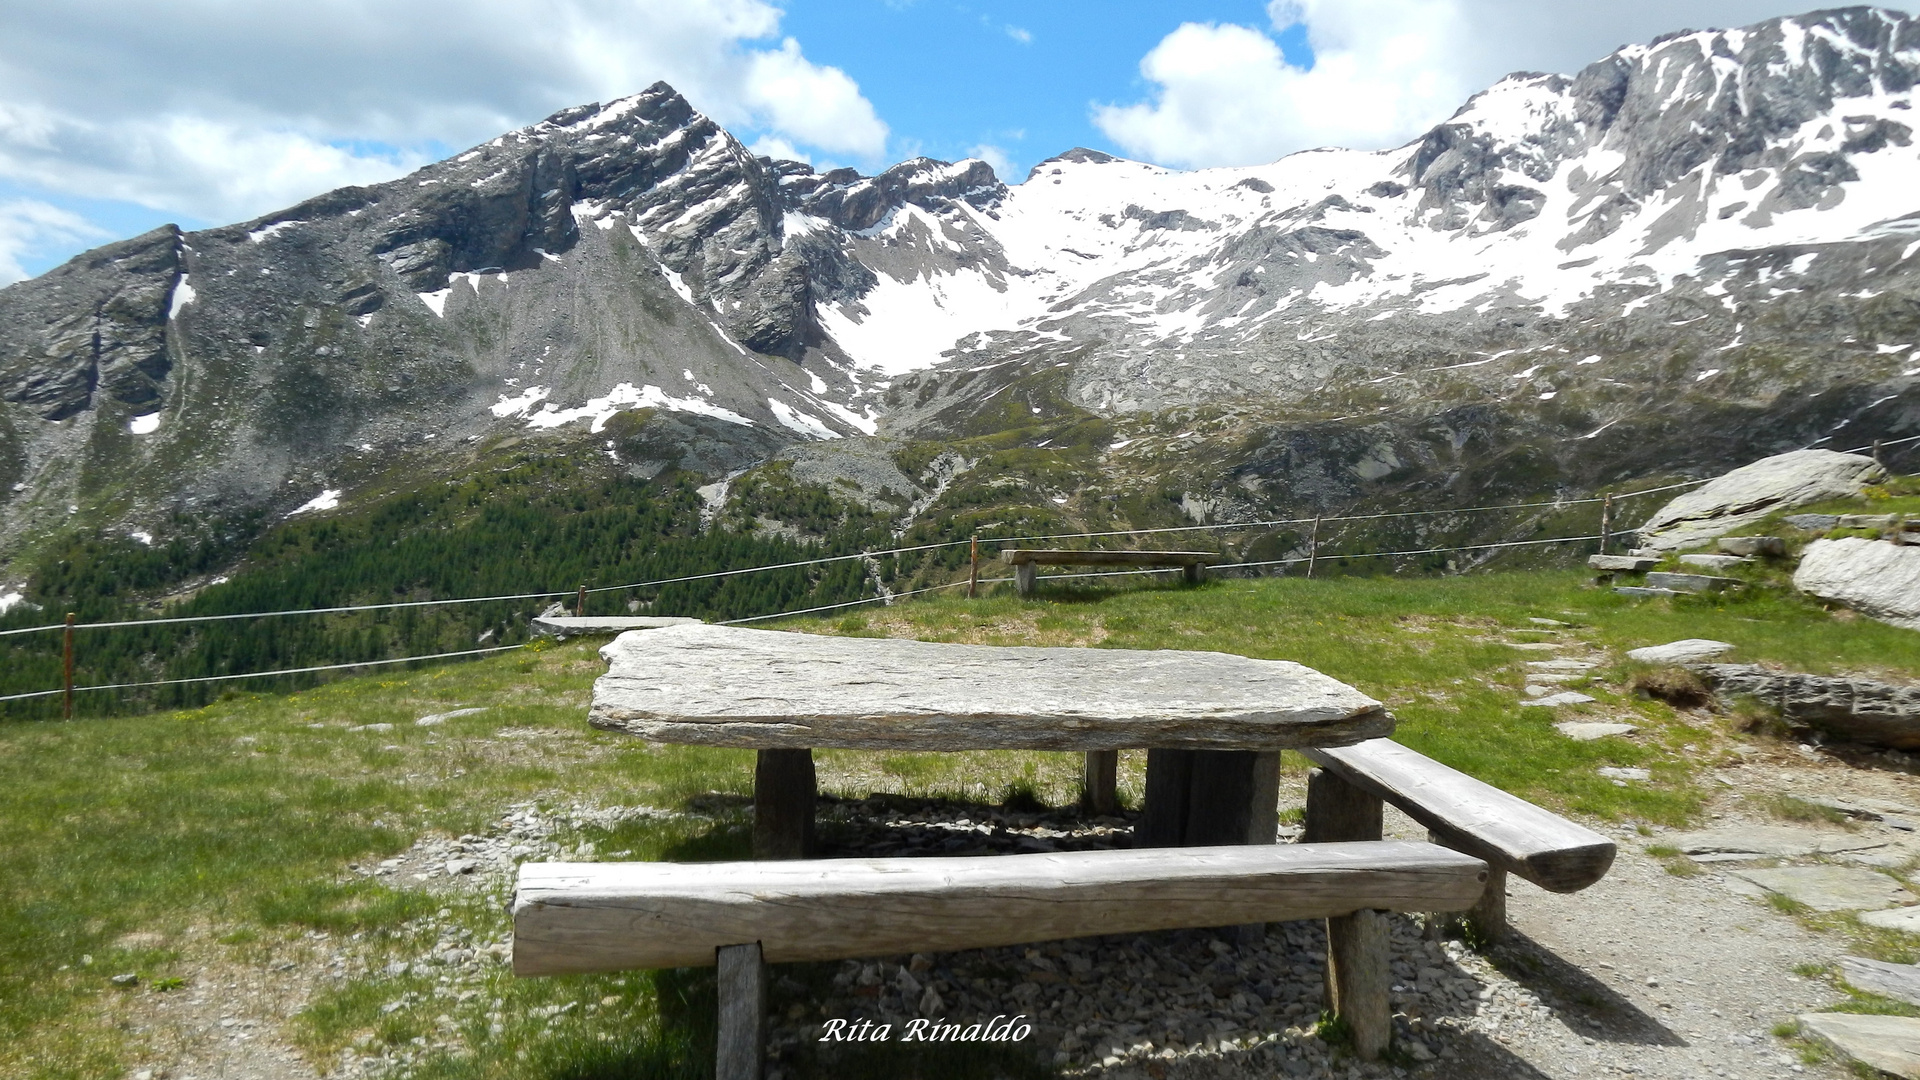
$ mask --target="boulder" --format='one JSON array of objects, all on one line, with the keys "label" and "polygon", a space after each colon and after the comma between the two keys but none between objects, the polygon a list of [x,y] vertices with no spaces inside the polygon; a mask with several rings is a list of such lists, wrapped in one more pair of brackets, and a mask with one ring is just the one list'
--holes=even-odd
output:
[{"label": "boulder", "polygon": [[1705,659],[1733,650],[1734,644],[1708,639],[1683,639],[1661,645],[1649,646],[1631,650],[1626,653],[1628,658],[1647,663],[1682,664]]},{"label": "boulder", "polygon": [[1863,487],[1884,477],[1884,472],[1870,457],[1824,450],[1800,450],[1766,458],[1735,470],[1675,499],[1656,511],[1639,531],[1640,547],[1665,553],[1695,546],[1757,521],[1775,511],[1824,500],[1856,496]]},{"label": "boulder", "polygon": [[1904,686],[1871,679],[1776,671],[1756,665],[1730,664],[1703,664],[1694,669],[1723,697],[1750,696],[1778,711],[1792,725],[1817,729],[1835,738],[1907,751],[1920,750],[1920,686]]},{"label": "boulder", "polygon": [[1826,600],[1838,602],[1881,621],[1909,629],[1920,630],[1920,548],[1861,538],[1848,538],[1837,540],[1817,540],[1807,546],[1792,582],[1802,592]]}]

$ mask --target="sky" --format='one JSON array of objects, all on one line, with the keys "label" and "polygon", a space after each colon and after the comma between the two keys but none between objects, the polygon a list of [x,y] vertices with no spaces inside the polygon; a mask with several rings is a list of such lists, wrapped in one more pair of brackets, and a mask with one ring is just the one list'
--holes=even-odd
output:
[{"label": "sky", "polygon": [[[1512,0],[457,0],[306,0],[298,5],[239,0],[64,0],[59,4],[0,4],[0,285],[42,272],[89,248],[170,222],[193,229],[249,219],[345,184],[380,182],[576,104],[616,99],[663,79],[759,152],[870,172],[913,156],[985,158],[1011,184],[1044,158],[1078,145],[1178,168],[1265,162],[1312,146],[1393,147],[1416,137],[1508,72],[1573,71],[1621,46],[1674,30],[1738,26],[1819,6],[1750,0],[1614,0],[1606,4]],[[1913,13],[1918,1],[1882,5]]]}]

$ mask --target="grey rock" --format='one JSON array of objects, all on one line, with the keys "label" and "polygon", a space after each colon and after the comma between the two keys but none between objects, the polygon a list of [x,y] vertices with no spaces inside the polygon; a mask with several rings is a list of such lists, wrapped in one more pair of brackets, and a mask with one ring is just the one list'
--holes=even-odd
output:
[{"label": "grey rock", "polygon": [[1646,577],[1648,587],[1691,593],[1706,593],[1722,591],[1740,584],[1737,579],[1705,575],[1665,572],[1651,572]]},{"label": "grey rock", "polygon": [[1553,660],[1529,661],[1524,665],[1531,671],[1558,672],[1564,673],[1593,671],[1600,665],[1593,662],[1567,659],[1555,659]]},{"label": "grey rock", "polygon": [[1780,510],[1823,500],[1857,495],[1861,489],[1885,475],[1871,457],[1824,450],[1799,450],[1766,458],[1730,472],[1675,499],[1654,513],[1639,530],[1641,545],[1663,551],[1672,551],[1701,544]]},{"label": "grey rock", "polygon": [[1782,556],[1785,552],[1784,540],[1780,537],[1758,536],[1741,536],[1739,537],[1721,537],[1717,543],[1719,550],[1728,554],[1740,556]]},{"label": "grey rock", "polygon": [[1822,864],[1818,866],[1795,866],[1732,871],[1733,875],[1813,909],[1823,912],[1878,909],[1920,900],[1889,877],[1871,870]]},{"label": "grey rock", "polygon": [[1630,586],[1615,586],[1613,591],[1618,594],[1641,598],[1668,598],[1681,595],[1678,591],[1670,588],[1658,587]]},{"label": "grey rock", "polygon": [[1748,696],[1774,708],[1791,724],[1814,728],[1839,739],[1902,750],[1920,750],[1920,686],[1893,684],[1870,679],[1776,671],[1756,665],[1708,664],[1697,667],[1700,674],[1724,698]]},{"label": "grey rock", "polygon": [[1561,685],[1572,682],[1583,682],[1589,677],[1585,674],[1577,672],[1532,672],[1527,675],[1527,684],[1530,693],[1532,688],[1538,687],[1542,688]]},{"label": "grey rock", "polygon": [[1517,643],[1507,643],[1508,647],[1519,651],[1546,652],[1556,651],[1563,646],[1550,642],[1521,642]]},{"label": "grey rock", "polygon": [[1708,554],[1687,554],[1679,556],[1678,561],[1683,565],[1700,567],[1709,570],[1719,571],[1750,563],[1752,560],[1740,556]]},{"label": "grey rock", "polygon": [[1920,1019],[1906,1017],[1836,1013],[1801,1014],[1797,1020],[1804,1035],[1830,1047],[1847,1058],[1904,1080],[1920,1080]]},{"label": "grey rock", "polygon": [[1593,702],[1594,698],[1588,695],[1570,691],[1564,691],[1533,699],[1520,702],[1522,707],[1557,707],[1569,705],[1582,704]]},{"label": "grey rock", "polygon": [[1840,960],[1841,976],[1855,988],[1920,1006],[1920,966],[1891,963],[1846,955]]},{"label": "grey rock", "polygon": [[1885,838],[1862,837],[1856,834],[1779,825],[1742,825],[1724,828],[1676,834],[1663,838],[1661,842],[1689,855],[1742,854],[1751,856],[1789,858],[1863,850],[1885,845]]},{"label": "grey rock", "polygon": [[1822,514],[1787,515],[1782,519],[1784,523],[1794,528],[1808,532],[1826,532],[1838,527],[1840,519],[1839,515]]},{"label": "grey rock", "polygon": [[444,713],[432,714],[418,718],[415,722],[417,726],[427,727],[439,725],[450,719],[476,714],[488,711],[486,707],[472,707],[453,710]]},{"label": "grey rock", "polygon": [[138,984],[139,976],[134,973],[123,973],[111,977],[109,981],[114,986],[120,988],[130,988]]},{"label": "grey rock", "polygon": [[1596,771],[1599,776],[1619,782],[1639,782],[1646,781],[1651,779],[1650,771],[1644,768],[1636,767],[1609,767],[1600,767]]},{"label": "grey rock", "polygon": [[1606,572],[1642,573],[1659,564],[1660,558],[1629,555],[1594,555],[1587,558],[1588,566],[1593,569]]},{"label": "grey rock", "polygon": [[1562,734],[1576,741],[1594,741],[1601,738],[1623,736],[1632,734],[1638,730],[1636,725],[1616,723],[1564,721],[1555,724],[1555,728]]},{"label": "grey rock", "polygon": [[1846,538],[1838,540],[1819,539],[1807,545],[1793,579],[1794,586],[1804,593],[1846,605],[1875,619],[1908,629],[1920,630],[1920,548],[1861,538]]},{"label": "grey rock", "polygon": [[1867,925],[1882,929],[1896,930],[1911,934],[1920,934],[1920,906],[1907,906],[1883,910],[1862,912],[1858,917],[1859,921]]},{"label": "grey rock", "polygon": [[471,873],[478,868],[479,864],[477,860],[467,859],[453,859],[446,864],[446,873],[450,876],[458,876]]},{"label": "grey rock", "polygon": [[1730,643],[1706,639],[1683,639],[1661,645],[1643,647],[1629,650],[1626,654],[1629,659],[1647,663],[1674,664],[1684,664],[1709,658],[1733,650],[1736,646]]}]

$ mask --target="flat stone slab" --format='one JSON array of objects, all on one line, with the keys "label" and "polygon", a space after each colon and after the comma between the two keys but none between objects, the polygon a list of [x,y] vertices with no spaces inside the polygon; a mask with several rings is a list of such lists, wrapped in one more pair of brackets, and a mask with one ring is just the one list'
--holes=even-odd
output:
[{"label": "flat stone slab", "polygon": [[535,635],[555,637],[594,635],[615,635],[629,631],[658,629],[673,626],[701,623],[699,619],[674,617],[607,616],[539,616],[531,620],[531,629]]},{"label": "flat stone slab", "polygon": [[1717,542],[1717,546],[1720,551],[1731,555],[1742,556],[1782,556],[1785,552],[1784,538],[1771,536],[1742,536],[1740,537],[1721,537]]},{"label": "flat stone slab", "polygon": [[1920,899],[1884,874],[1862,868],[1821,865],[1731,871],[1737,876],[1815,910],[1824,912],[1880,909]]},{"label": "flat stone slab", "polygon": [[1732,650],[1737,646],[1730,643],[1708,639],[1683,639],[1662,645],[1650,646],[1629,650],[1626,654],[1629,659],[1647,663],[1664,663],[1681,664],[1707,659]]},{"label": "flat stone slab", "polygon": [[1391,734],[1395,722],[1379,701],[1298,663],[1205,652],[978,646],[893,639],[845,638],[705,625],[685,625],[622,635],[599,651],[610,671],[595,682],[589,714],[592,725],[664,742],[763,749],[840,748],[914,750],[1030,749],[1063,750],[1146,748],[1266,750],[1350,744]]},{"label": "flat stone slab", "polygon": [[1660,558],[1629,555],[1593,555],[1588,558],[1588,565],[1591,569],[1606,572],[1642,573],[1659,564]]},{"label": "flat stone slab", "polygon": [[1893,1016],[1834,1013],[1801,1014],[1797,1019],[1803,1033],[1809,1038],[1825,1044],[1843,1055],[1868,1066],[1907,1080],[1920,1080],[1920,1019]]},{"label": "flat stone slab", "polygon": [[1920,1006],[1920,966],[1891,963],[1846,955],[1840,960],[1841,973],[1844,979],[1855,988]]},{"label": "flat stone slab", "polygon": [[1907,933],[1920,934],[1920,905],[1882,910],[1860,912],[1858,918],[1861,923],[1879,928],[1902,931]]},{"label": "flat stone slab", "polygon": [[1664,587],[1659,588],[1636,586],[1615,586],[1613,591],[1619,594],[1636,597],[1645,598],[1671,597],[1681,595],[1678,591]]},{"label": "flat stone slab", "polygon": [[1554,707],[1588,703],[1594,701],[1593,697],[1573,691],[1564,691],[1546,696],[1520,702],[1523,707]]},{"label": "flat stone slab", "polygon": [[1531,672],[1527,676],[1528,690],[1530,694],[1535,686],[1542,688],[1559,685],[1571,682],[1578,682],[1587,680],[1590,676],[1579,672]]},{"label": "flat stone slab", "polygon": [[1513,643],[1506,643],[1509,648],[1523,651],[1546,652],[1556,651],[1564,646],[1557,643],[1549,642],[1525,642]]},{"label": "flat stone slab", "polygon": [[1783,517],[1784,523],[1796,529],[1811,532],[1826,532],[1838,527],[1840,520],[1839,515],[1819,514],[1800,514]]},{"label": "flat stone slab", "polygon": [[1651,572],[1646,578],[1647,587],[1661,588],[1690,593],[1705,593],[1722,591],[1739,584],[1736,579],[1706,575],[1668,572]]},{"label": "flat stone slab", "polygon": [[1678,562],[1683,565],[1697,567],[1714,571],[1723,571],[1740,565],[1749,564],[1751,560],[1740,556],[1721,554],[1688,554],[1679,556]]},{"label": "flat stone slab", "polygon": [[1665,838],[1664,843],[1690,855],[1722,853],[1742,853],[1756,857],[1776,857],[1785,858],[1866,850],[1886,845],[1887,839],[1777,825],[1743,825],[1674,835]]},{"label": "flat stone slab", "polygon": [[1565,721],[1555,724],[1556,729],[1562,734],[1577,741],[1593,741],[1601,738],[1628,735],[1638,730],[1636,725],[1617,723]]},{"label": "flat stone slab", "polygon": [[1636,767],[1610,767],[1596,769],[1597,775],[1621,783],[1632,781],[1647,781],[1651,779],[1650,771],[1644,768]]},{"label": "flat stone slab", "polygon": [[1599,665],[1593,662],[1562,659],[1534,661],[1527,661],[1525,666],[1532,671],[1563,672],[1584,672],[1596,669]]},{"label": "flat stone slab", "polygon": [[418,718],[415,722],[417,726],[427,727],[439,725],[447,720],[488,711],[487,707],[482,706],[457,709],[442,713],[428,715]]}]

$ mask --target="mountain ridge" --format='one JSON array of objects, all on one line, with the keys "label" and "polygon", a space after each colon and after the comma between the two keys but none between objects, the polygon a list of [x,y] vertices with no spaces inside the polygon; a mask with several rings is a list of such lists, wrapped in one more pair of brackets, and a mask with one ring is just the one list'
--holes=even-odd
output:
[{"label": "mountain ridge", "polygon": [[1180,173],[1078,147],[1046,160],[1011,188],[984,162],[911,159],[870,176],[757,157],[663,82],[614,102],[573,107],[385,184],[340,189],[248,222],[185,234],[171,226],[97,249],[0,293],[0,558],[25,557],[44,537],[77,528],[155,531],[173,514],[293,513],[326,491],[393,490],[411,474],[456,476],[517,440],[542,439],[637,478],[676,468],[719,479],[808,441],[883,436],[896,445],[995,436],[1044,451],[1060,424],[1113,428],[1067,490],[1017,480],[1008,490],[1082,513],[1099,487],[1165,491],[1213,518],[1355,499],[1382,482],[1446,499],[1464,493],[1462,453],[1526,448],[1553,461],[1526,482],[1566,490],[1626,472],[1708,468],[1845,431],[1893,435],[1920,428],[1919,155],[1910,118],[1920,69],[1920,22],[1895,12],[1850,7],[1628,46],[1572,75],[1517,73],[1480,93],[1417,140],[1383,151],[1311,150],[1263,165]]}]

